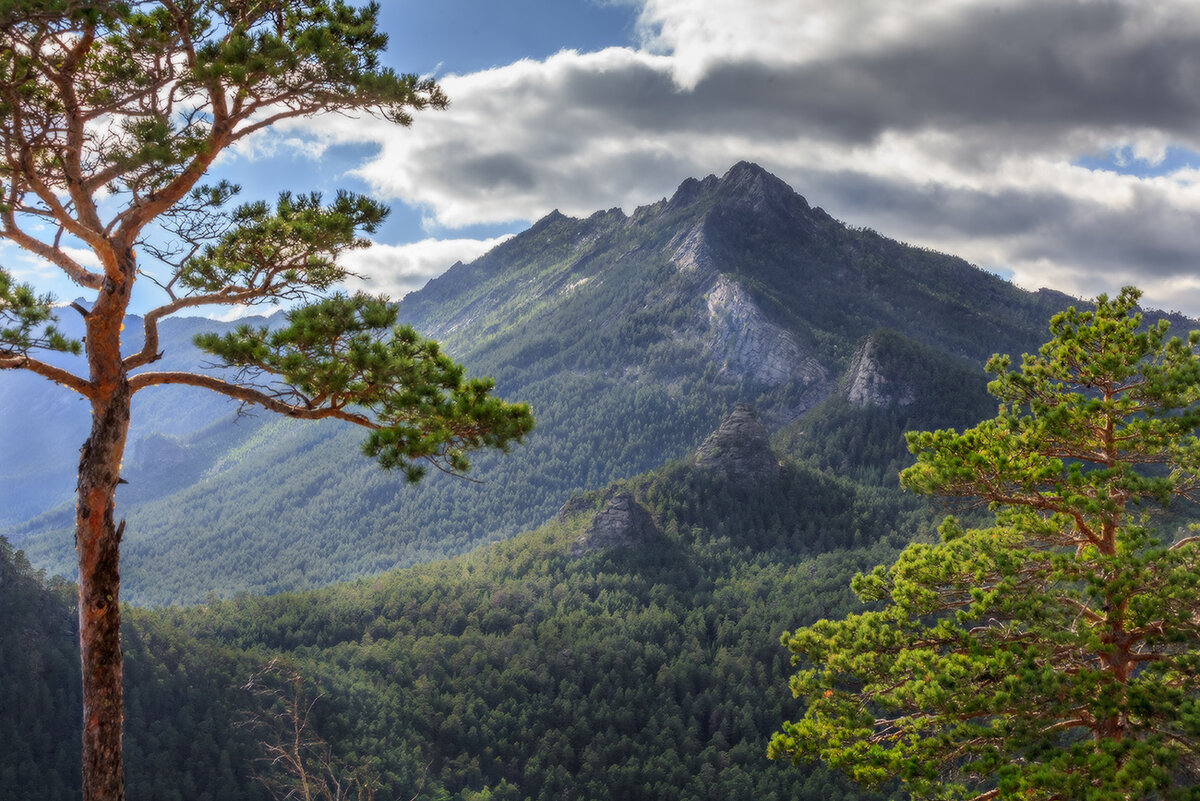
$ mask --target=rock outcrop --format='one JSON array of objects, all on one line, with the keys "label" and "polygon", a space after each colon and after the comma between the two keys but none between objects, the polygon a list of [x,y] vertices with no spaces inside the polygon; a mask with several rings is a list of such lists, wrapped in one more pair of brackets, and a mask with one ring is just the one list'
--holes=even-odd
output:
[{"label": "rock outcrop", "polygon": [[767,430],[759,420],[755,411],[749,404],[739,403],[712,434],[708,437],[696,452],[695,462],[700,468],[720,472],[734,479],[747,481],[777,476],[781,469],[779,463],[771,449]]},{"label": "rock outcrop", "polygon": [[[636,549],[644,546],[649,539],[658,534],[658,529],[649,511],[642,507],[630,493],[624,490],[619,490],[612,493],[601,510],[595,516],[585,531],[572,546],[572,557],[578,558],[588,552],[623,547]],[[569,512],[565,505],[560,517]]]},{"label": "rock outcrop", "polygon": [[801,347],[793,335],[770,321],[740,284],[724,275],[719,275],[705,296],[711,337],[707,344],[722,372],[738,374],[770,386],[779,386],[790,382],[817,387],[826,381],[827,375],[824,367]]},{"label": "rock outcrop", "polygon": [[876,357],[877,343],[873,337],[868,337],[857,348],[851,360],[851,364],[843,380],[843,390],[847,399],[858,407],[895,405],[906,406],[916,401],[915,389],[910,384],[894,382],[884,375]]}]

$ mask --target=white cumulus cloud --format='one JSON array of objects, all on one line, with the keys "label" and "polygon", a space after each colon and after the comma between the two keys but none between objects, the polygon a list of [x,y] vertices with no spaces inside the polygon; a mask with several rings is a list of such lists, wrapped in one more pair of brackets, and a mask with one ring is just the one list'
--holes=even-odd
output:
[{"label": "white cumulus cloud", "polygon": [[419,288],[457,262],[473,260],[509,237],[504,236],[490,239],[439,239],[429,238],[413,243],[398,245],[375,244],[368,249],[353,251],[343,257],[342,264],[359,277],[347,281],[347,289],[385,295],[398,300],[409,292]]}]

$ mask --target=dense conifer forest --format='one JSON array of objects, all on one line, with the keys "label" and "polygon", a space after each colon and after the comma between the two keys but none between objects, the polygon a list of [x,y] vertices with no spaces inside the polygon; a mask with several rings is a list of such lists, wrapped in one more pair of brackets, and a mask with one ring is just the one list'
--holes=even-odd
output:
[{"label": "dense conifer forest", "polygon": [[[778,641],[783,630],[853,609],[848,576],[887,560],[917,531],[932,531],[933,516],[925,505],[890,488],[869,488],[789,460],[775,479],[749,483],[681,461],[571,502],[560,519],[518,537],[457,558],[312,592],[216,600],[192,608],[129,609],[126,628],[128,792],[132,799],[257,799],[269,797],[258,780],[270,732],[246,724],[262,703],[243,687],[273,658],[299,673],[313,708],[313,732],[331,745],[335,769],[377,782],[377,798],[540,799],[619,797],[635,799],[828,799],[869,797],[817,765],[807,772],[765,760],[768,735],[792,712],[786,681],[790,660]],[[6,682],[3,719],[26,743],[1,768],[21,797],[75,798],[74,724],[78,713],[69,586],[34,571],[19,551],[5,545],[4,605],[19,611],[25,645],[0,641],[14,673],[47,689],[32,697]],[[613,548],[586,547],[587,526],[616,491],[628,492],[655,522],[644,540]]]}]

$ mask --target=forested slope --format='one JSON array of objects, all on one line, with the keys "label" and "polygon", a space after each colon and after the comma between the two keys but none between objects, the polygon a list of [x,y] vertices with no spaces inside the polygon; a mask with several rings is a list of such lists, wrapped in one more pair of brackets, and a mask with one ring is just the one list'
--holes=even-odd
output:
[{"label": "forested slope", "polygon": [[4,619],[0,629],[0,662],[4,667],[4,680],[0,684],[0,744],[0,786],[9,797],[21,799],[78,797],[78,789],[80,696],[79,661],[73,612],[74,587],[58,579],[47,579],[45,573],[34,569],[23,554],[0,536],[0,610]]},{"label": "forested slope", "polygon": [[[868,488],[788,460],[769,477],[752,480],[684,461],[572,500],[559,519],[529,533],[460,557],[312,592],[236,598],[189,608],[126,611],[129,798],[134,799],[260,799],[264,790],[249,777],[262,768],[262,732],[237,725],[259,706],[241,687],[274,656],[300,672],[313,705],[313,731],[330,743],[338,771],[364,770],[379,783],[378,798],[509,799],[812,799],[869,798],[822,769],[800,770],[765,760],[766,739],[792,711],[786,684],[789,664],[778,634],[819,617],[842,615],[855,606],[847,587],[849,574],[887,560],[911,537],[932,529],[926,505],[887,489]],[[599,536],[596,522],[619,496],[630,498],[651,522],[616,544]],[[67,720],[75,680],[65,670],[50,683],[63,698],[33,702],[11,721]],[[72,798],[74,766],[62,745],[61,789],[39,798]],[[69,620],[66,597],[56,596],[59,620]],[[66,624],[60,646],[70,643]]]}]

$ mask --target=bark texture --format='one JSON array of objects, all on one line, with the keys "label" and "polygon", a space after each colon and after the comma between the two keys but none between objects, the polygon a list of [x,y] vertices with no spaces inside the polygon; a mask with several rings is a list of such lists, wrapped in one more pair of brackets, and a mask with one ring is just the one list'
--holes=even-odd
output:
[{"label": "bark texture", "polygon": [[95,415],[91,435],[83,447],[80,462],[76,519],[76,543],[79,571],[78,605],[83,691],[83,768],[85,801],[117,801],[124,799],[122,746],[123,664],[120,637],[119,574],[119,546],[124,524],[115,525],[113,497],[128,423],[128,394],[123,401],[115,401],[103,415]]},{"label": "bark texture", "polygon": [[128,431],[132,393],[120,355],[120,337],[126,303],[124,287],[105,280],[105,290],[87,318],[87,352],[91,379],[92,423],[90,435],[82,447],[77,482],[76,545],[79,573],[78,605],[83,704],[83,801],[123,801],[125,797],[122,749],[123,665],[120,635],[119,574],[119,548],[124,525],[115,522],[115,492]]}]

